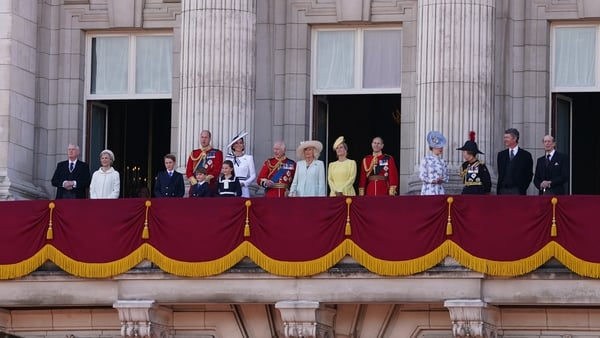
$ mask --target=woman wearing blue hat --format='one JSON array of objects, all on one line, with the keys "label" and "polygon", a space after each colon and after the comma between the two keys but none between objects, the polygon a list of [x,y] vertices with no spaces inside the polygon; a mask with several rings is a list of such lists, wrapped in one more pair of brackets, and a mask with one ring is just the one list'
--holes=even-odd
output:
[{"label": "woman wearing blue hat", "polygon": [[471,131],[469,135],[469,139],[461,148],[457,148],[457,150],[462,150],[465,161],[461,167],[460,175],[463,179],[464,187],[461,194],[489,194],[491,190],[491,180],[489,172],[484,163],[477,158],[477,154],[483,154],[478,148],[477,143],[475,143],[475,132]]},{"label": "woman wearing blue hat", "polygon": [[449,178],[447,166],[445,162],[441,157],[443,149],[447,142],[445,137],[439,131],[430,131],[427,135],[427,141],[431,153],[424,158],[421,163],[419,176],[423,183],[421,191],[421,195],[441,195],[446,194],[442,183],[447,183]]}]

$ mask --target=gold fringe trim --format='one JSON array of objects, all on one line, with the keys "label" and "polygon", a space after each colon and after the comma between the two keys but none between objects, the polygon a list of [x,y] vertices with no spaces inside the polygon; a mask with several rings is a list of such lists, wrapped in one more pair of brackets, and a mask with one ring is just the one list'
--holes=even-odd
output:
[{"label": "gold fringe trim", "polygon": [[114,261],[103,263],[87,263],[75,260],[69,257],[51,245],[47,245],[47,258],[52,261],[63,270],[74,276],[89,278],[102,278],[109,277],[124,273],[130,270],[142,261],[146,256],[146,244],[144,244],[130,254],[120,259]]},{"label": "gold fringe trim", "polygon": [[348,197],[345,201],[347,205],[347,218],[345,228],[345,236],[351,236],[352,231],[351,231],[350,212],[350,206],[352,202],[352,199]]},{"label": "gold fringe trim", "polygon": [[178,276],[193,277],[202,277],[220,274],[232,267],[245,257],[248,250],[248,242],[242,242],[241,244],[225,256],[211,261],[195,262],[180,261],[168,257],[152,246],[148,245],[148,258],[164,271]]},{"label": "gold fringe trim", "polygon": [[395,261],[391,261],[379,259],[371,255],[351,240],[347,240],[348,253],[358,262],[370,271],[381,275],[392,276],[404,276],[422,272],[436,265],[444,259],[448,254],[448,241],[445,242],[431,252],[423,256],[411,260]]},{"label": "gold fringe trim", "polygon": [[47,255],[48,257],[47,249],[48,245],[44,245],[39,251],[29,258],[24,260],[17,263],[12,264],[0,265],[0,280],[15,279],[29,274],[39,268],[43,264],[47,261]]},{"label": "gold fringe trim", "polygon": [[245,204],[246,210],[246,216],[244,230],[244,237],[250,237],[250,233],[249,216],[249,209],[251,205],[252,205],[251,200],[246,200],[244,204]]},{"label": "gold fringe trim", "polygon": [[558,203],[558,199],[555,197],[554,196],[551,200],[552,206],[552,214],[553,214],[552,218],[551,233],[551,237],[557,237],[556,215],[556,204]]},{"label": "gold fringe trim", "polygon": [[446,235],[449,236],[453,234],[452,222],[451,215],[451,206],[454,201],[453,197],[449,197],[447,198],[448,208],[448,216],[446,230]]},{"label": "gold fringe trim", "polygon": [[145,203],[146,210],[145,211],[145,219],[144,226],[142,234],[142,239],[149,239],[148,217],[148,215],[149,209],[151,205],[151,201],[149,200],[148,199]]},{"label": "gold fringe trim", "polygon": [[497,261],[480,258],[472,255],[450,240],[450,244],[449,248],[450,256],[457,260],[460,264],[475,271],[495,276],[516,276],[528,273],[538,268],[550,259],[554,254],[554,247],[553,242],[548,243],[541,249],[529,257],[513,261]]},{"label": "gold fringe trim", "polygon": [[555,242],[551,242],[550,244],[553,244],[555,248],[555,256],[557,260],[558,260],[570,270],[577,274],[582,276],[596,279],[600,278],[600,263],[595,263],[583,260],[575,256],[559,244]]},{"label": "gold fringe trim", "polygon": [[276,275],[285,276],[297,277],[314,275],[326,271],[341,260],[346,255],[347,249],[347,240],[344,240],[343,242],[331,251],[323,256],[313,260],[307,261],[282,261],[273,259],[267,256],[252,244],[248,242],[248,254],[247,256],[259,266],[268,272]]}]

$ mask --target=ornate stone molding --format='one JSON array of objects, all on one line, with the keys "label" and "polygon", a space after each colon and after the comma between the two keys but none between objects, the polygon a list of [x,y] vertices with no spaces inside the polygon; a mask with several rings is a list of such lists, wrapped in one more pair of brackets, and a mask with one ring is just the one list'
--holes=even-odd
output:
[{"label": "ornate stone molding", "polygon": [[285,337],[320,338],[334,338],[333,322],[336,313],[334,309],[324,307],[316,301],[280,301],[274,305],[280,311],[284,326],[284,331]]},{"label": "ornate stone molding", "polygon": [[449,311],[453,326],[452,330],[454,337],[487,338],[497,338],[497,332],[496,323],[498,322],[499,312],[497,308],[486,303],[480,300],[447,300],[443,304]]},{"label": "ornate stone molding", "polygon": [[131,337],[165,338],[169,337],[169,333],[172,321],[172,312],[170,309],[160,306],[153,300],[118,300],[113,304],[113,308],[117,309],[119,314],[119,318],[121,322],[121,331],[122,337],[130,338]]}]

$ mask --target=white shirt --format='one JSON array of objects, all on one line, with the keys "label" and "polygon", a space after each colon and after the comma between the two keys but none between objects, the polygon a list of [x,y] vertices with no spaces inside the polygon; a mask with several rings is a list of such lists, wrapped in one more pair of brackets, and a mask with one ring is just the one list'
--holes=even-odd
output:
[{"label": "white shirt", "polygon": [[323,162],[319,160],[313,160],[309,167],[304,159],[296,163],[296,169],[290,190],[290,196],[326,196],[326,188],[324,168]]},{"label": "white shirt", "polygon": [[106,172],[101,167],[93,173],[90,185],[90,199],[114,199],[119,198],[120,188],[120,176],[118,172],[111,166]]}]

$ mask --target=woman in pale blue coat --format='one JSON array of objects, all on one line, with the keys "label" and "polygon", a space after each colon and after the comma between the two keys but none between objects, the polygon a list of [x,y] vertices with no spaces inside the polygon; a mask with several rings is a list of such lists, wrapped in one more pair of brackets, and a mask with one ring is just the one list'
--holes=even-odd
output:
[{"label": "woman in pale blue coat", "polygon": [[323,146],[319,141],[310,140],[302,142],[296,151],[297,157],[301,159],[296,164],[296,169],[290,190],[289,196],[297,196],[301,197],[316,196],[326,196],[326,187],[327,183],[325,178],[324,163],[318,159]]}]

